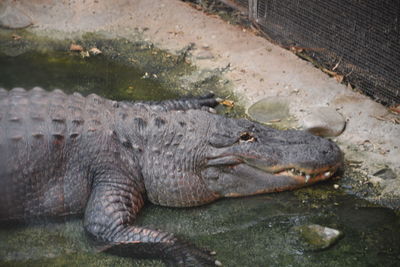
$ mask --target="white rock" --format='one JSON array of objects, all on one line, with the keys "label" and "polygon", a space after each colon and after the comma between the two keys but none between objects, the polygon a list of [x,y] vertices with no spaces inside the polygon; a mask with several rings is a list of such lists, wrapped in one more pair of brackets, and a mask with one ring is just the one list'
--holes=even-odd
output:
[{"label": "white rock", "polygon": [[315,224],[305,225],[296,227],[296,229],[299,233],[305,243],[306,247],[312,250],[320,250],[325,249],[331,246],[338,241],[343,234],[342,232],[336,229],[331,228]]}]

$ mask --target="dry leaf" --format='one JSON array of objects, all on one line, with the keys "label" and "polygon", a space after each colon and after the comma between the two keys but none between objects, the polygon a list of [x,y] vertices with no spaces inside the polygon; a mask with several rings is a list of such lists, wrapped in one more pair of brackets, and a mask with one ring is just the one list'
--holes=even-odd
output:
[{"label": "dry leaf", "polygon": [[14,40],[18,40],[22,38],[22,37],[16,34],[12,34],[12,39]]},{"label": "dry leaf", "polygon": [[71,44],[69,49],[71,50],[69,51],[79,52],[83,51],[83,47],[80,45],[75,44]]},{"label": "dry leaf", "polygon": [[228,107],[233,107],[234,105],[234,101],[228,100],[224,100],[219,103],[221,104]]},{"label": "dry leaf", "polygon": [[325,68],[321,68],[322,71],[332,76],[334,76],[338,75],[336,72],[329,70]]},{"label": "dry leaf", "polygon": [[303,48],[294,46],[291,46],[290,49],[292,52],[297,53],[301,53],[305,50]]},{"label": "dry leaf", "polygon": [[337,74],[335,75],[334,76],[338,83],[342,83],[344,78],[344,76],[342,75]]},{"label": "dry leaf", "polygon": [[396,113],[400,114],[400,105],[397,106],[389,107],[389,110],[395,113]]},{"label": "dry leaf", "polygon": [[90,49],[89,52],[94,55],[97,55],[102,53],[102,51],[95,47],[94,47]]}]

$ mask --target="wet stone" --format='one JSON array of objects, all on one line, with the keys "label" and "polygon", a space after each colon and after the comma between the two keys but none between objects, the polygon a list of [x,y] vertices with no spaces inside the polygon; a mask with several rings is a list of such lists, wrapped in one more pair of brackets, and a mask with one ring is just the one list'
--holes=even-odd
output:
[{"label": "wet stone", "polygon": [[250,106],[247,112],[250,117],[254,120],[261,123],[267,124],[271,124],[281,128],[287,128],[291,127],[293,123],[289,110],[289,101],[282,97],[269,97],[262,99]]},{"label": "wet stone", "polygon": [[312,109],[308,115],[303,118],[302,123],[302,128],[311,133],[319,136],[328,137],[336,136],[340,135],[343,131],[345,127],[346,122],[342,115],[338,113],[335,109],[328,107],[317,107]]},{"label": "wet stone", "polygon": [[295,226],[294,229],[299,235],[301,241],[303,245],[306,250],[311,250],[315,251],[322,250],[328,248],[337,242],[343,235],[341,231],[331,228],[315,224],[310,225]]}]

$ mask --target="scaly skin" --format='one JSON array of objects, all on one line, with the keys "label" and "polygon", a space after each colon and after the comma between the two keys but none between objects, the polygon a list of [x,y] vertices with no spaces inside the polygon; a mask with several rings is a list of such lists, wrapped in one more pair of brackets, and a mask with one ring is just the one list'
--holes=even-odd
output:
[{"label": "scaly skin", "polygon": [[233,197],[293,189],[331,177],[341,164],[342,156],[337,146],[330,141],[299,131],[279,131],[245,120],[230,119],[208,112],[209,107],[215,106],[218,102],[211,97],[159,102],[126,103],[107,100],[95,95],[84,97],[78,94],[66,95],[58,89],[50,93],[38,88],[27,91],[18,87],[8,92],[0,88],[0,220],[28,220],[34,217],[59,216],[84,213],[84,227],[88,234],[96,241],[106,246],[109,252],[137,257],[157,257],[174,266],[191,266],[214,265],[215,261],[210,254],[178,239],[172,234],[152,229],[134,226],[134,222],[146,199],[156,204],[175,207],[199,206],[223,197]]}]

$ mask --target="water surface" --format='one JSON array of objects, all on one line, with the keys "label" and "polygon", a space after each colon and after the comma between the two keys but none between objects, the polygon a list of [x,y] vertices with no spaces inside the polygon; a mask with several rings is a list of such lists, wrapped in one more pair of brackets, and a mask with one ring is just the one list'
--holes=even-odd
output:
[{"label": "water surface", "polygon": [[60,88],[67,93],[79,92],[85,95],[93,93],[115,100],[159,100],[178,97],[178,92],[167,89],[159,80],[150,74],[132,65],[127,65],[111,60],[104,56],[100,55],[87,58],[82,58],[79,53],[56,51],[42,53],[35,51],[31,51],[17,56],[8,56],[0,53],[0,87],[8,89],[16,87],[31,88],[35,86],[40,86],[47,90],[52,90],[56,88]]}]

